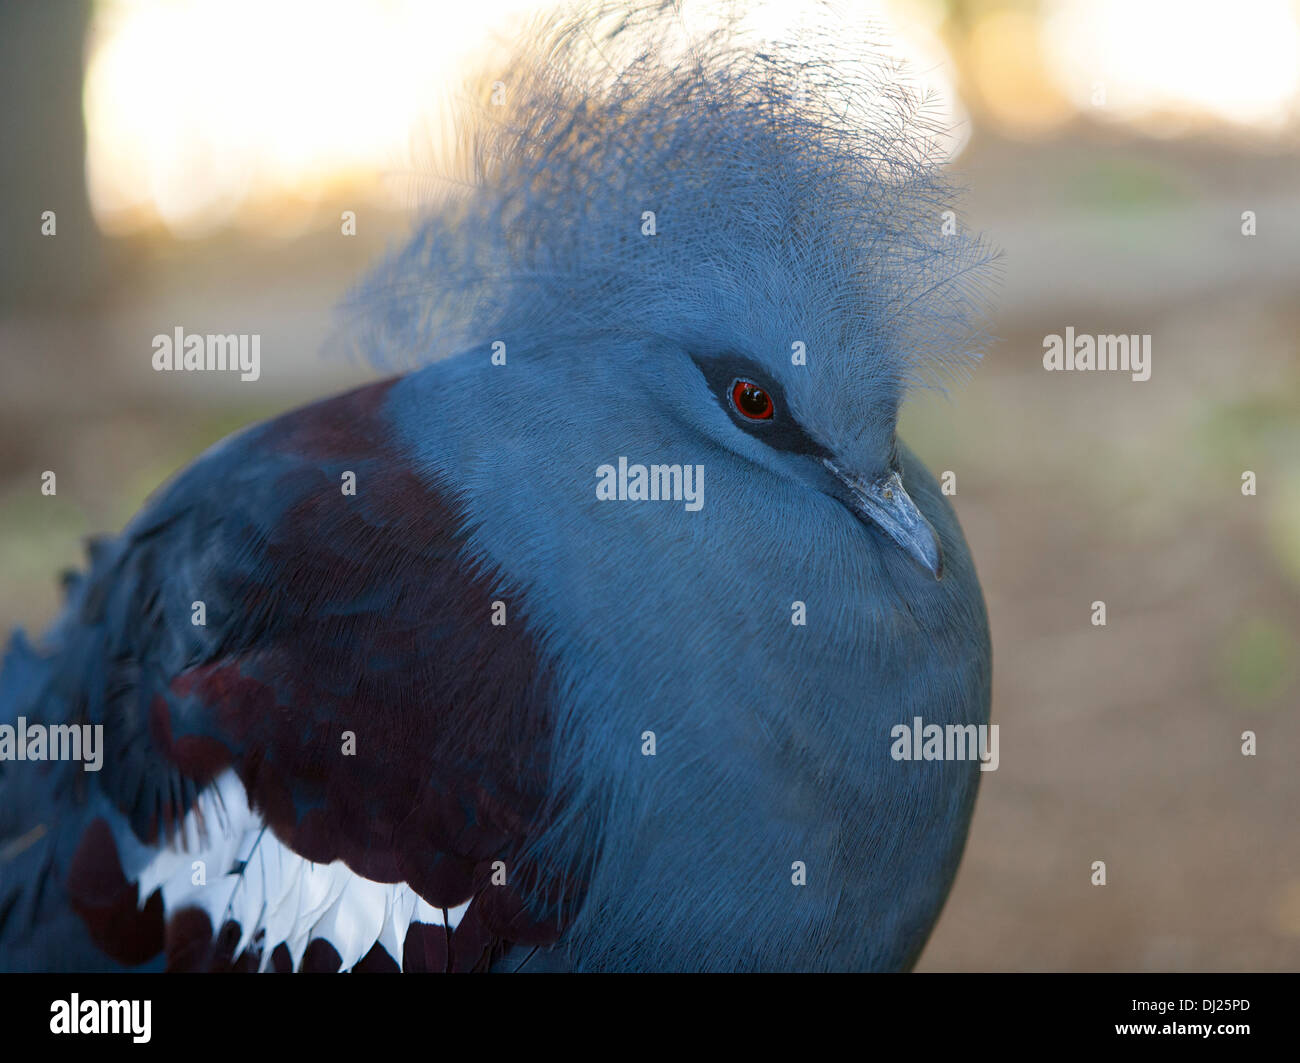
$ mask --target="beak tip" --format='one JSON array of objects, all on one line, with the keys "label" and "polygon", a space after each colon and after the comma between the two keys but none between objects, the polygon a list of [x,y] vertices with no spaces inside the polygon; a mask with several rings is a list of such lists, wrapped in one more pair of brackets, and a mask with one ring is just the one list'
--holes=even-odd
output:
[{"label": "beak tip", "polygon": [[945,570],[943,550],[937,534],[930,530],[933,536],[933,551],[924,550],[918,555],[918,559],[926,570],[931,573],[936,582],[942,581]]},{"label": "beak tip", "polygon": [[870,484],[847,474],[828,459],[825,464],[847,490],[845,499],[859,516],[877,527],[938,582],[942,580],[945,572],[943,549],[938,533],[917,507],[904,488],[898,471]]}]

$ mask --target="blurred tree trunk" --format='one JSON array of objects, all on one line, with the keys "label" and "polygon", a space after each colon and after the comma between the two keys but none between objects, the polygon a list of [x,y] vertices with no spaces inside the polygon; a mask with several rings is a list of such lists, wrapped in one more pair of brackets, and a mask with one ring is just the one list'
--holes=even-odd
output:
[{"label": "blurred tree trunk", "polygon": [[[85,141],[82,99],[85,36],[91,12],[90,0],[41,1],[1,0],[0,11],[0,187],[0,307],[10,310],[20,307],[51,309],[85,301],[94,291],[101,273],[101,240],[90,213],[85,176]],[[56,236],[42,236],[42,213],[56,212]]]}]

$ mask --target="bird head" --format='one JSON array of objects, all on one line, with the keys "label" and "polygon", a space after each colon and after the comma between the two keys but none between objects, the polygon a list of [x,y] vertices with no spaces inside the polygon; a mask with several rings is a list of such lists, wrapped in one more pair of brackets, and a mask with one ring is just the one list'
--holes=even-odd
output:
[{"label": "bird head", "polygon": [[682,455],[705,453],[759,493],[830,498],[938,578],[944,565],[937,535],[907,493],[896,434],[899,408],[909,387],[931,385],[974,359],[984,338],[981,289],[991,257],[980,241],[953,231],[954,193],[940,173],[940,139],[924,100],[909,91],[897,65],[870,48],[848,55],[843,42],[813,33],[788,46],[751,40],[734,17],[705,32],[687,30],[672,3],[606,5],[535,27],[524,50],[488,71],[457,126],[460,179],[442,182],[415,238],[374,273],[353,302],[364,310],[366,351],[386,366],[430,362],[456,351],[505,351],[510,373],[483,374],[484,416],[500,418],[506,435],[528,424],[590,454],[678,445]]}]

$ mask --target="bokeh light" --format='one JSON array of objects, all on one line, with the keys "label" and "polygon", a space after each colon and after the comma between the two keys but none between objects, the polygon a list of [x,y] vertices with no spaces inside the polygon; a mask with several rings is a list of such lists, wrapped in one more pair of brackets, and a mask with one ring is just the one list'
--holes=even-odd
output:
[{"label": "bokeh light", "polygon": [[[1207,118],[1264,130],[1278,130],[1294,120],[1300,111],[1300,12],[1293,0],[1237,0],[1229,6],[1196,0],[1047,0],[1044,6],[1043,33],[1050,64],[1062,89],[1078,107],[1139,123],[1145,131],[1158,134]],[[1099,86],[1104,103],[1097,103]]]},{"label": "bokeh light", "polygon": [[[440,143],[441,125],[464,78],[492,52],[465,53],[464,41],[506,41],[518,18],[556,6],[539,0],[192,0],[99,0],[90,34],[85,92],[88,185],[93,212],[102,229],[117,235],[160,224],[177,236],[197,237],[253,214],[260,228],[292,226],[295,204],[311,203],[344,185],[379,199],[400,198],[403,186],[383,176],[430,163],[429,147]],[[909,63],[917,90],[931,97],[931,121],[954,130],[948,149],[958,151],[967,129],[936,27],[942,12],[933,6],[869,1],[836,11],[845,24],[894,42],[893,51]],[[758,38],[787,36],[818,12],[805,0],[747,4],[747,26]],[[704,23],[718,6],[697,1],[684,5],[682,19]]]}]

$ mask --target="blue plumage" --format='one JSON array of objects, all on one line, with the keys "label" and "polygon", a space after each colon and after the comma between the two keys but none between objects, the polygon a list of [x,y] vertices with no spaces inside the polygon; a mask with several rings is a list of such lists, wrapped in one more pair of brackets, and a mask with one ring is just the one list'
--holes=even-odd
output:
[{"label": "blue plumage", "polygon": [[[956,519],[932,477],[894,434],[904,392],[967,363],[983,339],[979,291],[989,258],[980,243],[942,232],[952,196],[933,164],[924,113],[880,63],[806,59],[831,50],[746,49],[726,28],[683,48],[671,10],[655,5],[546,26],[504,70],[463,132],[469,180],[442,195],[409,244],[378,268],[350,301],[351,336],[376,363],[409,373],[260,425],[226,441],[178,476],[95,561],[37,652],[16,640],[0,680],[0,720],[84,720],[104,727],[108,763],[87,785],[75,764],[0,763],[0,967],[129,965],[446,969],[899,969],[913,963],[946,896],[966,834],[979,771],[972,761],[895,761],[890,728],[918,717],[939,726],[987,723],[991,657],[980,589]],[[634,486],[602,497],[600,469],[641,466],[671,498],[641,501]],[[698,468],[699,507],[684,505],[680,476]],[[190,881],[194,853],[213,862],[205,884]]]}]

